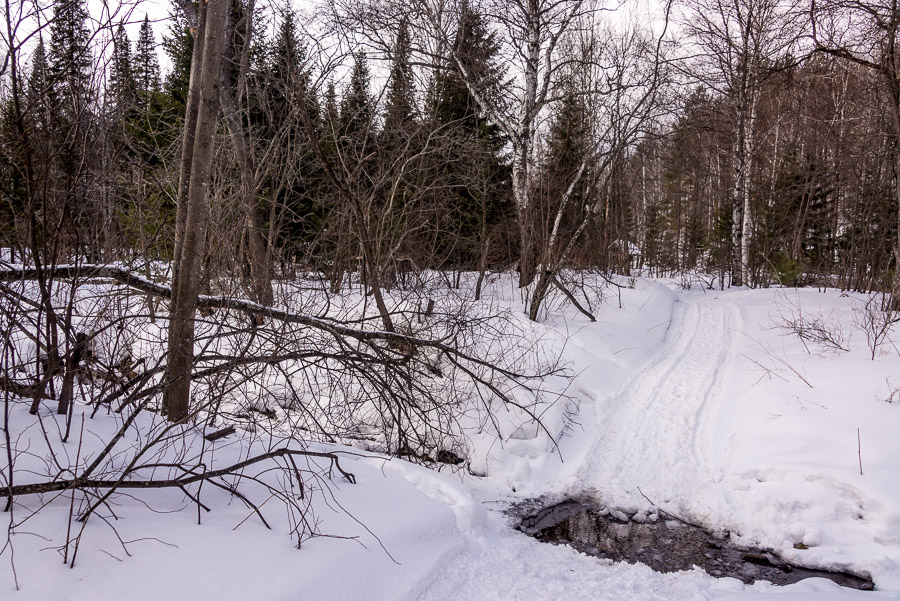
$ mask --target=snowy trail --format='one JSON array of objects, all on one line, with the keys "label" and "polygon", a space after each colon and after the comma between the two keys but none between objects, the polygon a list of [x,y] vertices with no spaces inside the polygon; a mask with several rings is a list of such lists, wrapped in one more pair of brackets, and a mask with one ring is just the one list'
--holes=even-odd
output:
[{"label": "snowy trail", "polygon": [[729,374],[740,339],[741,322],[739,309],[732,304],[710,300],[690,300],[683,296],[677,305],[667,335],[667,345],[658,358],[634,377],[600,414],[597,430],[597,439],[581,472],[582,494],[595,496],[606,505],[629,511],[648,510],[651,501],[666,509],[696,516],[703,513],[703,507],[693,507],[687,504],[701,496],[697,492],[710,490],[722,477],[722,449],[715,447],[714,430],[724,391],[723,385]]},{"label": "snowy trail", "polygon": [[[733,388],[746,376],[738,351],[744,341],[743,306],[724,298],[682,293],[676,303],[659,353],[618,391],[603,394],[603,377],[591,372],[577,386],[579,393],[596,401],[582,403],[580,416],[590,422],[583,435],[594,440],[580,448],[576,441],[568,449],[583,453],[569,456],[581,465],[573,472],[563,470],[558,474],[568,496],[591,495],[607,506],[633,513],[649,510],[653,504],[673,514],[719,527],[744,509],[744,520],[774,503],[764,482],[751,478],[750,488],[761,485],[759,504],[741,502],[741,490],[734,490],[733,455],[738,449],[730,425],[740,393]],[[568,599],[658,601],[662,600],[735,601],[757,598],[761,594],[779,594],[784,601],[875,599],[900,599],[895,593],[851,591],[828,580],[809,579],[794,585],[779,588],[763,582],[747,586],[732,578],[715,579],[699,570],[660,574],[641,564],[615,563],[583,555],[568,546],[546,545],[513,530],[511,520],[501,512],[506,502],[496,499],[487,485],[478,493],[489,508],[483,530],[470,533],[467,544],[431,577],[419,601],[449,601],[475,599],[519,599],[533,601]],[[594,355],[590,336],[582,336],[577,344],[581,358],[602,360],[599,354]],[[775,510],[791,516],[792,508],[775,502]],[[597,336],[606,336],[609,331],[598,327]],[[820,515],[812,523],[822,523]]]}]

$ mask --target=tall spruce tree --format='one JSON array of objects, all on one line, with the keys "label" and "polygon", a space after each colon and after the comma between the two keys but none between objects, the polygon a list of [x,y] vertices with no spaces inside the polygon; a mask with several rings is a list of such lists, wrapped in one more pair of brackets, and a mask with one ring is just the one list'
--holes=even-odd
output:
[{"label": "tall spruce tree", "polygon": [[[446,132],[437,169],[446,185],[442,194],[436,201],[441,206],[437,248],[453,264],[470,267],[486,263],[490,240],[497,225],[504,217],[504,204],[510,189],[510,173],[503,151],[506,141],[500,129],[486,118],[459,72],[449,60],[446,68],[438,70],[433,77],[426,99],[431,127]],[[499,45],[477,12],[466,1],[462,7],[460,20],[453,43],[460,60],[486,93],[496,90],[499,83],[497,60]]]},{"label": "tall spruce tree", "polygon": [[100,261],[112,244],[115,210],[111,198],[103,193],[105,189],[104,147],[98,134],[99,127],[94,85],[95,67],[90,46],[92,38],[86,4],[83,0],[55,0],[53,21],[50,26],[50,41],[48,54],[50,89],[48,101],[51,126],[49,140],[51,166],[48,175],[43,209],[50,214],[44,225],[48,227],[44,235],[67,240],[69,247],[57,248],[56,252],[73,252],[92,261]]},{"label": "tall spruce tree", "polygon": [[326,83],[320,121],[320,143],[324,154],[329,161],[334,161],[337,148],[337,141],[340,137],[341,123],[339,103],[335,85],[333,80],[329,79]]},{"label": "tall spruce tree", "polygon": [[[265,58],[259,85],[258,120],[262,138],[271,139],[277,135],[286,141],[276,151],[279,160],[286,162],[291,167],[271,173],[265,186],[284,215],[280,228],[282,236],[281,244],[288,256],[297,255],[322,228],[325,211],[323,199],[325,178],[322,168],[314,153],[309,135],[319,137],[321,130],[321,112],[316,94],[310,82],[307,46],[298,35],[294,13],[287,13],[282,19]],[[302,112],[306,113],[313,127],[312,134],[305,128]]]},{"label": "tall spruce tree", "polygon": [[42,36],[39,40],[31,59],[31,69],[26,86],[25,93],[30,109],[28,115],[33,127],[39,131],[46,131],[49,126],[49,105],[50,83],[49,65]]},{"label": "tall spruce tree", "polygon": [[164,88],[170,105],[169,109],[173,117],[180,120],[184,117],[187,100],[187,94],[190,81],[191,62],[193,53],[194,41],[188,22],[176,0],[173,0],[173,5],[168,33],[163,38],[162,45],[171,63],[171,69],[168,73],[164,84]]},{"label": "tall spruce tree", "polygon": [[315,91],[310,83],[310,73],[306,64],[308,60],[308,50],[306,44],[298,37],[295,16],[291,12],[283,17],[277,28],[275,36],[261,60],[259,83],[260,108],[265,114],[260,113],[259,117],[269,129],[282,127],[284,119],[293,119],[298,127],[302,127],[299,116],[294,112],[301,97],[306,99],[306,108],[313,122],[318,124],[320,111]]},{"label": "tall spruce tree", "polygon": [[370,73],[366,56],[363,52],[356,52],[354,56],[354,62],[350,79],[345,90],[341,105],[340,115],[342,130],[342,136],[354,140],[362,140],[371,134],[375,112],[374,101],[370,93]]},{"label": "tall spruce tree", "polygon": [[131,46],[124,24],[120,23],[113,38],[113,52],[110,79],[109,91],[112,95],[112,99],[119,115],[123,115],[132,105],[135,100],[135,81],[132,69]]},{"label": "tall spruce tree", "polygon": [[137,99],[141,108],[145,109],[149,108],[153,95],[160,90],[160,71],[154,35],[147,14],[141,25],[135,47],[134,58],[132,69],[137,89]]},{"label": "tall spruce tree", "polygon": [[90,97],[92,59],[89,47],[91,35],[87,25],[88,13],[82,0],[56,0],[51,28],[51,37],[49,51],[49,76],[53,100],[71,117],[85,109]]},{"label": "tall spruce tree", "polygon": [[[552,222],[560,201],[581,167],[584,157],[589,153],[587,133],[586,113],[583,98],[576,93],[572,86],[566,85],[560,102],[549,128],[547,160],[544,166],[545,174],[545,183],[543,199],[539,199],[539,207],[543,214],[543,223]],[[580,218],[588,201],[587,194],[589,177],[582,176],[574,189],[563,216],[564,222]]]},{"label": "tall spruce tree", "polygon": [[[500,85],[500,71],[498,60],[500,45],[493,33],[489,31],[482,17],[466,0],[461,7],[459,24],[453,41],[454,53],[459,59],[475,87],[484,95],[492,95],[498,92]],[[499,136],[499,128],[488,123],[482,116],[480,109],[469,88],[463,80],[458,70],[451,63],[446,68],[439,71],[435,76],[431,101],[435,116],[442,124],[457,123],[470,131],[485,129],[478,134],[485,138]]]},{"label": "tall spruce tree", "polygon": [[388,85],[387,102],[383,131],[386,141],[389,145],[393,142],[405,140],[411,134],[415,120],[415,87],[411,62],[411,43],[408,24],[404,19],[400,24],[395,41]]},{"label": "tall spruce tree", "polygon": [[337,131],[340,126],[340,114],[339,105],[337,97],[336,87],[333,80],[329,79],[326,84],[324,98],[322,121],[322,128],[327,135],[323,137],[323,143],[327,143],[329,140],[334,138],[331,132]]}]

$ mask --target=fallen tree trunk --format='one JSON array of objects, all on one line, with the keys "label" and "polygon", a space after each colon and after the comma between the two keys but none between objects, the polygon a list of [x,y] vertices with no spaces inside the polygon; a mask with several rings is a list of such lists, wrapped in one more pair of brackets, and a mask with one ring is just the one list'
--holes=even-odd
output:
[{"label": "fallen tree trunk", "polygon": [[[75,478],[54,480],[36,483],[14,485],[4,489],[4,495],[15,497],[26,495],[51,493],[74,489],[131,489],[176,488],[232,474],[237,474],[241,469],[266,460],[288,456],[304,456],[330,459],[333,465],[348,482],[356,484],[355,475],[346,471],[340,466],[338,456],[332,453],[324,453],[286,448],[282,448],[252,457],[224,468],[200,473],[192,473],[180,478],[141,480]],[[146,468],[159,469],[159,465],[155,464]]]}]

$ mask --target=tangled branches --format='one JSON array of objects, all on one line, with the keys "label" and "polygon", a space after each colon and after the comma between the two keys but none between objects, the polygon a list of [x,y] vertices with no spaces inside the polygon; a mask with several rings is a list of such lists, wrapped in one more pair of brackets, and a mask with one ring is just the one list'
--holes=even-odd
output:
[{"label": "tangled branches", "polygon": [[[164,314],[146,312],[146,298],[169,299],[170,288],[119,266],[78,265],[44,268],[40,287],[35,270],[13,265],[0,270],[2,333],[7,343],[0,371],[5,410],[6,464],[0,476],[7,509],[23,508],[29,516],[60,497],[71,504],[70,522],[85,524],[93,514],[114,515],[114,497],[156,489],[175,491],[200,513],[211,509],[200,491],[217,489],[242,501],[268,527],[259,506],[275,496],[287,507],[298,543],[316,533],[315,521],[308,518],[310,478],[327,488],[333,470],[351,483],[356,478],[341,468],[336,452],[310,449],[310,442],[349,444],[384,453],[458,463],[466,458],[466,428],[493,428],[499,432],[495,414],[502,406],[541,427],[539,415],[553,399],[541,398],[540,378],[560,371],[553,357],[541,357],[536,343],[522,344],[517,322],[483,302],[480,312],[445,289],[436,301],[421,289],[417,298],[393,301],[394,333],[376,329],[382,315],[369,310],[365,294],[332,296],[312,277],[284,284],[274,308],[221,294],[199,297],[194,361],[191,366],[192,400],[189,420],[171,424],[160,415],[160,399],[167,385]],[[48,399],[59,401],[69,395],[63,411],[54,416],[41,408]],[[65,550],[76,549],[79,536],[66,538]],[[221,436],[235,427],[244,434]]]}]

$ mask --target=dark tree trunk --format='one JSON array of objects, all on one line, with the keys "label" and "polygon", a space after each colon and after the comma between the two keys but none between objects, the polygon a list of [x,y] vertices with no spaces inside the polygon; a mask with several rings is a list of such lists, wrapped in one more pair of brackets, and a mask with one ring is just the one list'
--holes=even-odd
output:
[{"label": "dark tree trunk", "polygon": [[193,364],[194,314],[201,283],[201,268],[205,254],[206,234],[209,218],[209,185],[217,118],[219,113],[219,87],[227,18],[231,8],[231,0],[210,0],[200,4],[201,11],[200,22],[195,39],[185,130],[181,178],[179,186],[179,202],[176,220],[176,252],[173,277],[173,295],[170,312],[167,373],[168,387],[164,395],[163,408],[171,422],[181,422],[189,416],[190,372]]}]

